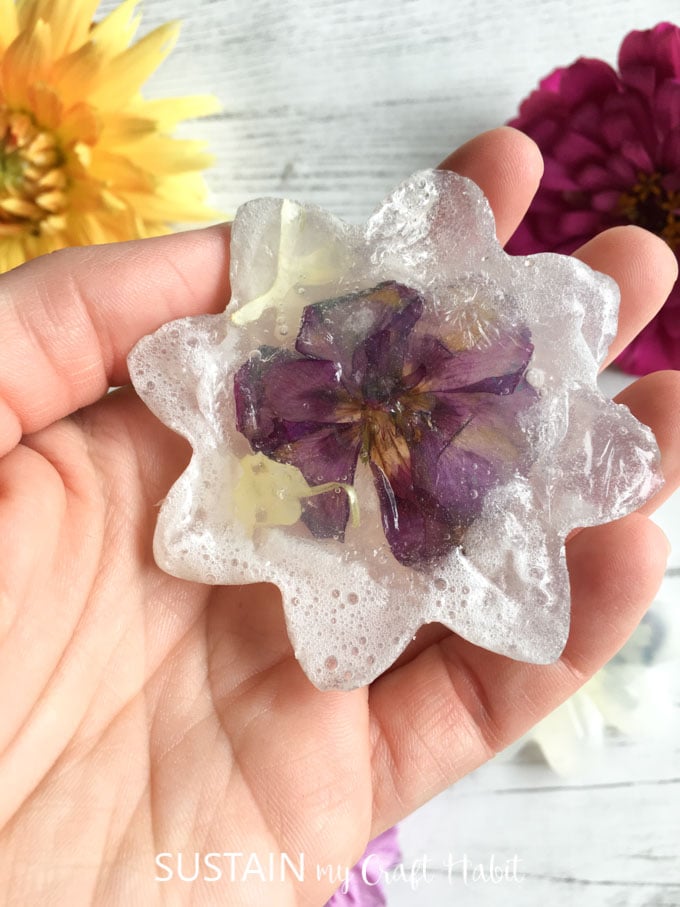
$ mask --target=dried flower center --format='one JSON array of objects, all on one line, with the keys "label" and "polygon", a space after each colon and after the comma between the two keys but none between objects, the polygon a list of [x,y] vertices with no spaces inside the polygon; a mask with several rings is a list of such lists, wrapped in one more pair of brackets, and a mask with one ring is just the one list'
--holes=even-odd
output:
[{"label": "dried flower center", "polygon": [[638,173],[638,181],[629,192],[622,194],[619,201],[620,212],[632,223],[647,229],[663,238],[674,251],[680,247],[680,192],[668,190],[662,183],[662,173]]},{"label": "dried flower center", "polygon": [[63,154],[54,135],[38,126],[30,115],[23,112],[9,110],[0,104],[0,238],[28,234],[36,236],[64,228],[63,214],[67,206],[66,188],[67,184]]},{"label": "dried flower center", "polygon": [[363,462],[373,460],[389,459],[388,452],[392,449],[400,458],[408,460],[407,444],[420,441],[423,430],[432,429],[431,412],[434,403],[430,395],[419,392],[417,388],[405,388],[401,382],[397,383],[392,381],[390,390],[385,386],[376,394],[375,384],[369,383],[364,389],[363,400],[356,400],[356,409],[361,425],[361,441],[360,456]]}]

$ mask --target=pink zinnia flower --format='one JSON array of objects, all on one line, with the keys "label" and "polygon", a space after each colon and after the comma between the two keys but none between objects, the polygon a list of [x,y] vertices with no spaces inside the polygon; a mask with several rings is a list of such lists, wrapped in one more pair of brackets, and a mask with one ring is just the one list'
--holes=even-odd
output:
[{"label": "pink zinnia flower", "polygon": [[[546,250],[570,253],[600,231],[615,225],[635,224],[650,230],[663,238],[675,253],[680,256],[680,28],[665,22],[648,31],[632,31],[620,45],[618,73],[602,60],[581,58],[567,68],[555,69],[521,105],[518,117],[509,123],[535,139],[546,161],[543,182],[525,218],[507,246],[509,253],[523,255]],[[680,368],[680,281],[674,288],[664,308],[620,356],[617,363],[632,374],[645,374],[660,368]]]}]

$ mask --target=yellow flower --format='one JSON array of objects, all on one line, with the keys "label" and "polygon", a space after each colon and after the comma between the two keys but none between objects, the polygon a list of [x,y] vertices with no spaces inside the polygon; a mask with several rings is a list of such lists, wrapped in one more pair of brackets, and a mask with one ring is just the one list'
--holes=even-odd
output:
[{"label": "yellow flower", "polygon": [[220,109],[215,98],[201,96],[144,101],[139,88],[171,50],[179,31],[176,22],[163,25],[131,45],[141,19],[135,12],[139,0],[127,0],[99,22],[93,22],[98,0],[0,0],[0,272],[9,269],[28,259],[64,246],[85,245],[169,233],[169,222],[213,219],[217,214],[204,205],[205,187],[200,171],[212,162],[202,143],[173,139],[168,134],[183,118],[203,116]]},{"label": "yellow flower", "polygon": [[234,512],[250,534],[255,527],[288,526],[295,524],[302,515],[302,500],[333,490],[348,495],[353,526],[359,525],[359,507],[355,490],[352,486],[344,483],[334,482],[316,486],[309,486],[300,470],[294,466],[277,462],[268,458],[262,453],[244,456],[240,462],[240,476],[233,492]]}]

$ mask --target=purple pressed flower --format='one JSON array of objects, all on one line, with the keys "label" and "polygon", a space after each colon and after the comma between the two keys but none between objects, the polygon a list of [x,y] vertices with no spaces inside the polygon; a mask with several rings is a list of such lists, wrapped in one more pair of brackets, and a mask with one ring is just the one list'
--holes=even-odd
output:
[{"label": "purple pressed flower", "polygon": [[[517,415],[535,400],[535,393],[523,379],[533,348],[526,330],[502,333],[482,347],[460,350],[449,348],[445,338],[417,330],[424,300],[414,289],[388,281],[375,288],[306,307],[294,351],[262,347],[236,372],[235,387],[238,427],[254,449],[275,460],[298,467],[309,484],[353,483],[358,460],[370,466],[379,499],[384,532],[394,557],[406,566],[422,567],[459,546],[465,531],[480,512],[487,489],[517,472],[518,463],[512,454],[521,444]],[[302,518],[314,536],[343,540],[349,513],[348,496],[329,491],[304,502]]]},{"label": "purple pressed flower", "polygon": [[[624,39],[619,52],[619,73],[598,59],[581,59],[550,74],[522,104],[517,118],[510,123],[536,140],[546,162],[543,182],[526,216],[506,250],[521,255],[547,250],[569,253],[601,231],[611,226],[630,223],[644,227],[660,235],[676,254],[680,255],[680,28],[664,22],[647,31],[633,31]],[[620,356],[617,364],[636,375],[661,368],[680,368],[680,282],[676,284],[664,308]]]},{"label": "purple pressed flower", "polygon": [[387,903],[384,889],[380,882],[383,872],[398,864],[402,857],[398,841],[397,828],[393,827],[382,834],[369,843],[363,856],[351,870],[348,879],[348,885],[343,887],[330,898],[325,907],[384,907]]}]

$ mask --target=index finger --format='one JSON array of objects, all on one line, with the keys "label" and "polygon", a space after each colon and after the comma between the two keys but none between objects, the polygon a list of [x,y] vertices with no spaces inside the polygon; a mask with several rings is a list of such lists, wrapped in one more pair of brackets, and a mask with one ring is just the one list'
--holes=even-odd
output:
[{"label": "index finger", "polygon": [[32,433],[100,398],[109,387],[128,382],[126,355],[139,338],[175,318],[223,310],[229,298],[229,224],[152,239],[101,246],[68,249],[34,260],[0,278],[0,344],[3,352],[0,361],[0,456],[13,448],[25,433]]}]

